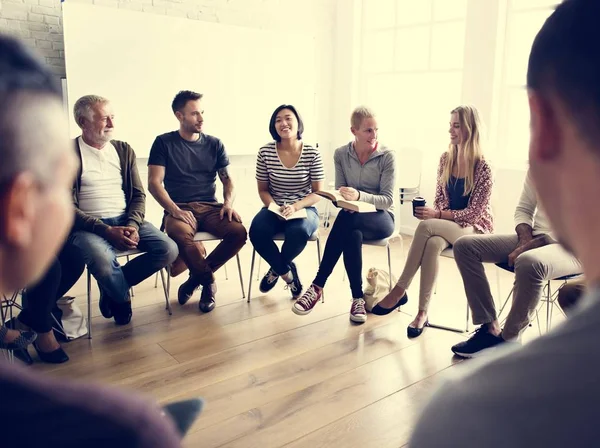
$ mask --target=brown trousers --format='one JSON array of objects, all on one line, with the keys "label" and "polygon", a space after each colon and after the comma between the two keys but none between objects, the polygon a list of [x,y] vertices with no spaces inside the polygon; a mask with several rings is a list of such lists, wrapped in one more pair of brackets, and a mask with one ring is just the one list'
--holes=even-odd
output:
[{"label": "brown trousers", "polygon": [[[222,204],[214,203],[195,202],[184,204],[178,204],[181,210],[192,211],[197,221],[197,229],[193,228],[188,224],[169,215],[165,216],[165,229],[169,237],[178,244],[180,257],[189,269],[191,275],[196,281],[198,285],[208,285],[214,282],[214,273],[230,259],[236,255],[246,243],[247,237],[247,231],[242,224],[233,220],[230,223],[226,216],[221,221],[220,214]],[[223,240],[207,257],[203,243],[194,240],[195,233],[200,231],[208,232]]]}]

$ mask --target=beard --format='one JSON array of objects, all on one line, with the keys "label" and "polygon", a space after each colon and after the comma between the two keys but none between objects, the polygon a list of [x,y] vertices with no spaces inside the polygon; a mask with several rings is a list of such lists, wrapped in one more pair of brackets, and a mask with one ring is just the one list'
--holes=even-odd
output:
[{"label": "beard", "polygon": [[[201,128],[202,127],[195,123],[184,122],[184,128],[186,132],[193,133],[201,133]],[[199,128],[200,126],[200,129],[197,128]]]}]

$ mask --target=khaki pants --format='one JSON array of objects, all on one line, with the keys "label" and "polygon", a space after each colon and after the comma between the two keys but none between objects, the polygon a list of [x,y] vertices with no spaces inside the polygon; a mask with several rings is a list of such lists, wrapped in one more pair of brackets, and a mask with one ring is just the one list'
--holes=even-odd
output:
[{"label": "khaki pants", "polygon": [[421,270],[419,301],[419,310],[426,311],[428,308],[433,288],[437,277],[439,262],[439,257],[442,251],[452,245],[462,236],[471,234],[475,231],[472,227],[462,228],[453,221],[438,219],[430,219],[421,221],[416,231],[409,251],[404,269],[397,283],[403,289],[407,290],[420,266]]},{"label": "khaki pants", "polygon": [[[213,273],[238,253],[245,243],[247,238],[247,232],[243,225],[233,220],[230,223],[226,216],[221,221],[220,214],[222,204],[194,202],[186,204],[177,204],[183,210],[192,211],[197,221],[197,229],[193,228],[188,224],[169,215],[165,216],[165,229],[167,233],[177,244],[179,248],[179,254],[189,269],[191,276],[195,279],[197,284],[208,285],[214,282],[214,277]],[[206,257],[206,250],[201,242],[193,242],[196,231],[208,232],[222,239],[221,243]]]},{"label": "khaki pants", "polygon": [[[515,261],[515,278],[512,305],[503,330],[503,337],[507,340],[517,339],[527,327],[534,314],[542,294],[544,283],[549,280],[567,275],[573,275],[582,272],[581,264],[559,244],[552,244],[522,253]],[[469,305],[472,311],[474,324],[486,324],[498,319],[489,283],[485,274],[483,262],[493,263],[508,262],[508,255],[517,247],[518,237],[514,235],[484,235],[463,237],[454,244],[454,253],[457,265],[462,276]]]}]

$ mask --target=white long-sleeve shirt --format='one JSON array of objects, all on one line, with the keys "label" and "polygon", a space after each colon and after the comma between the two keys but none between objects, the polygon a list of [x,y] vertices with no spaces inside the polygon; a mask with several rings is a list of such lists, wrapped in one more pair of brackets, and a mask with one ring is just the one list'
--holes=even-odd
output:
[{"label": "white long-sleeve shirt", "polygon": [[529,172],[528,171],[524,184],[522,193],[514,214],[515,228],[520,224],[527,224],[531,226],[533,230],[533,236],[545,234],[551,235],[552,231],[549,220],[543,210],[540,209],[536,192]]}]

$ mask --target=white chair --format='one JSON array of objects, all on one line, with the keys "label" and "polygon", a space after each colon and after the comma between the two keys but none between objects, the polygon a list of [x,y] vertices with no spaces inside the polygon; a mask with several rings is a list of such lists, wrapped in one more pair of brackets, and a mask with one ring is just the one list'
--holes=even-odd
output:
[{"label": "white chair", "polygon": [[[394,229],[394,232],[389,237],[377,240],[363,240],[363,245],[382,247],[385,247],[387,251],[388,270],[389,278],[389,290],[393,289],[392,280],[391,250],[390,242],[394,239],[399,237],[402,242],[402,239],[398,231]],[[345,277],[345,270],[344,272],[344,279]]]},{"label": "white chair", "polygon": [[[220,241],[220,239],[214,235],[207,232],[197,232],[194,238],[194,241]],[[240,274],[240,281],[242,284],[242,295],[245,299],[245,292],[243,288],[243,284],[242,279],[239,255],[237,257],[238,267]],[[223,267],[225,275],[226,280],[229,280],[228,276],[227,263]],[[155,284],[154,287],[157,288],[158,286],[158,279],[159,273],[157,272],[155,280]]]},{"label": "white chair", "polygon": [[[87,298],[88,314],[87,319],[88,339],[92,339],[92,328],[91,321],[92,323],[91,286],[91,273],[86,266],[87,276]],[[169,297],[170,291],[170,273],[169,273],[168,267],[159,271],[165,295],[166,309],[171,316],[172,314]],[[144,252],[138,249],[132,249],[134,250],[120,251],[116,251],[116,259],[126,257],[129,262],[130,257],[144,253]],[[165,281],[165,276],[163,271],[166,271],[167,275]]]},{"label": "white chair", "polygon": [[[330,221],[332,205],[331,201],[327,200],[326,202],[324,215],[323,220],[323,227],[327,228],[331,225]],[[331,181],[328,184],[328,189],[332,190],[335,189],[335,182]]]},{"label": "white chair", "polygon": [[[539,320],[539,312],[544,305],[545,302],[546,305],[546,331],[547,333],[550,329],[553,311],[555,307],[566,317],[563,311],[560,307],[557,302],[558,293],[563,286],[567,284],[567,281],[579,278],[583,275],[580,273],[576,274],[563,276],[548,280],[544,286],[544,291],[538,307],[536,310],[536,317],[539,334],[542,335],[542,329]],[[514,291],[514,286],[513,286],[503,304],[497,318],[501,323],[502,327],[507,319],[502,320],[500,319],[506,306]],[[507,263],[496,263],[497,267],[506,271],[514,273],[514,267],[510,267]],[[558,288],[554,291],[551,290],[551,281],[556,281],[561,282]],[[498,297],[500,300],[500,289],[498,286]],[[499,273],[498,275],[498,285],[499,283]]]},{"label": "white chair", "polygon": [[[250,276],[248,291],[248,295],[247,302],[250,303],[251,297],[251,289],[253,277],[253,273],[256,255],[256,250],[253,248],[251,263]],[[318,229],[311,236],[308,241],[316,242],[317,248],[318,266],[321,262],[321,256],[320,237]],[[273,238],[274,241],[284,241],[286,236],[282,233],[277,233]],[[322,296],[322,302],[324,302],[324,293]],[[260,258],[259,263],[258,271],[260,271]],[[257,279],[258,281],[258,274]]]},{"label": "white chair", "polygon": [[[431,327],[460,333],[469,332],[470,309],[467,301],[466,308],[466,317],[465,330],[461,329],[455,328],[434,324],[430,322],[429,325]],[[454,259],[454,255],[452,247],[450,247],[442,251],[441,255],[442,257]],[[435,291],[437,292],[437,285],[436,283]]]},{"label": "white chair", "polygon": [[[194,241],[206,242],[207,241],[221,241],[222,239],[208,232],[197,232],[194,237]],[[240,283],[242,295],[242,298],[245,298],[245,291],[243,285],[243,278],[239,254],[240,253],[236,254],[236,258],[238,269]],[[226,277],[228,279],[226,264],[222,267],[225,269]]]}]

